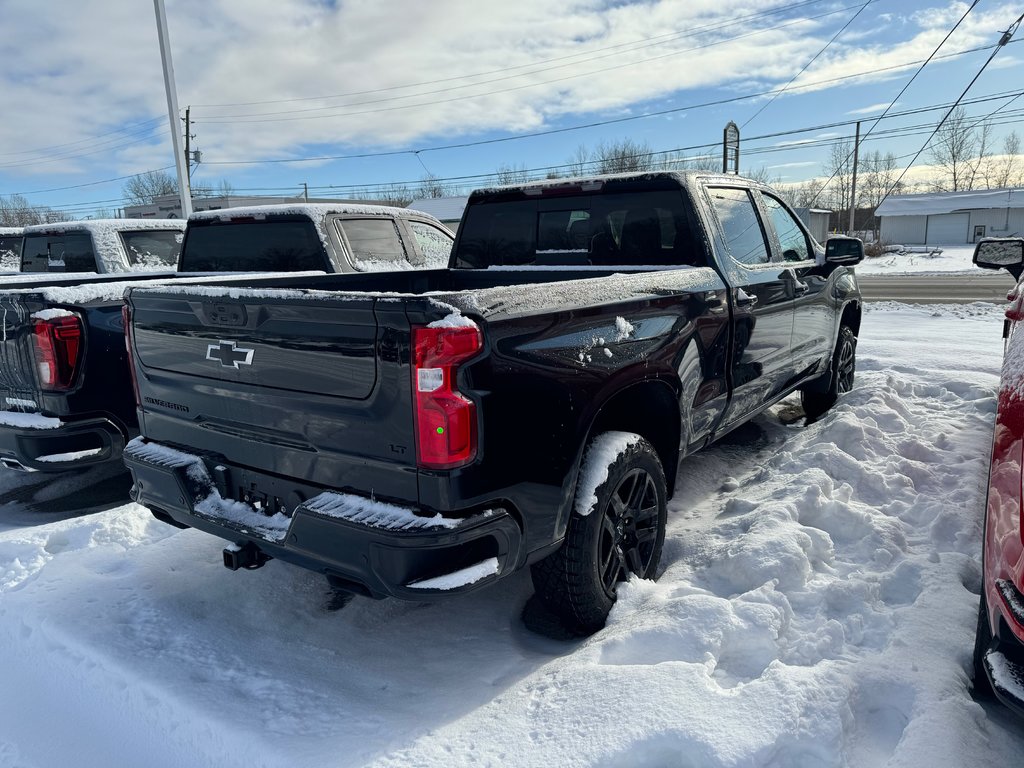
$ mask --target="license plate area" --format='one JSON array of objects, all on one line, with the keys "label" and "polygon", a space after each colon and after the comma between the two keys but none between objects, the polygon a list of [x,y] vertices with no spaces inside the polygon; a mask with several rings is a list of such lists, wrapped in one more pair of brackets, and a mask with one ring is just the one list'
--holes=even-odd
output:
[{"label": "license plate area", "polygon": [[293,515],[295,508],[310,497],[309,490],[297,487],[291,482],[241,468],[214,464],[210,471],[219,492],[223,497],[246,504],[258,514],[270,517],[280,513],[288,517]]}]

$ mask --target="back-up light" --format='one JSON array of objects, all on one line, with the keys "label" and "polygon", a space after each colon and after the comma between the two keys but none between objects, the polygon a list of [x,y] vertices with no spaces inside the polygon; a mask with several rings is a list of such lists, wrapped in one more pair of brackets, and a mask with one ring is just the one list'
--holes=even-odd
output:
[{"label": "back-up light", "polygon": [[477,424],[475,404],[457,390],[458,365],[476,355],[483,347],[482,336],[477,326],[417,327],[412,331],[413,349],[412,382],[414,393],[418,467],[429,469],[452,469],[472,462],[477,452]]},{"label": "back-up light", "polygon": [[73,315],[67,315],[44,319],[35,320],[33,328],[33,339],[37,378],[41,389],[51,391],[67,391],[73,386],[76,377],[82,345],[82,327],[80,317]]}]

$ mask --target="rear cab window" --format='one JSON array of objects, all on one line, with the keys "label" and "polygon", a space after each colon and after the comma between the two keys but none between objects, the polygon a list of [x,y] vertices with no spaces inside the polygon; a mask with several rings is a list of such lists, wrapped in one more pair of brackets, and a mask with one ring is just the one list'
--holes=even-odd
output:
[{"label": "rear cab window", "polygon": [[61,272],[97,272],[96,256],[91,237],[88,233],[32,234],[25,235],[20,271],[28,273]]},{"label": "rear cab window", "polygon": [[652,182],[647,180],[643,189],[629,190],[628,185],[598,182],[588,183],[575,188],[546,187],[532,195],[517,191],[469,205],[461,227],[456,263],[459,268],[538,266],[666,267],[705,266],[707,262],[704,249],[688,218],[682,190],[668,179],[661,189],[651,190]]},{"label": "rear cab window", "polygon": [[224,221],[218,219],[190,221],[179,261],[179,272],[197,272],[334,271],[315,225],[307,216],[278,216],[259,220],[254,217]]},{"label": "rear cab window", "polygon": [[177,263],[185,233],[179,230],[140,230],[138,231],[124,231],[120,233],[130,265],[136,269],[149,270],[174,269]]}]

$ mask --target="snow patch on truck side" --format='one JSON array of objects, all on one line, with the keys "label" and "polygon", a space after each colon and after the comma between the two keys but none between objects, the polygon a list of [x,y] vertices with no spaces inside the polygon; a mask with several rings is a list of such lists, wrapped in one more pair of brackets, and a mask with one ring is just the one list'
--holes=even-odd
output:
[{"label": "snow patch on truck side", "polygon": [[5,426],[23,429],[47,430],[60,428],[64,424],[57,418],[48,417],[33,413],[11,412],[0,412],[0,426]]},{"label": "snow patch on truck side", "polygon": [[582,516],[590,515],[597,503],[596,490],[607,480],[611,464],[631,446],[637,444],[642,438],[639,434],[613,431],[602,434],[595,438],[587,449],[577,484],[575,511]]},{"label": "snow patch on truck side", "polygon": [[[432,328],[448,328],[465,327],[478,328],[477,324],[471,319],[463,315],[459,309],[450,306],[451,311],[448,315],[441,319],[429,323],[427,327]],[[436,305],[440,302],[434,302]]]},{"label": "snow patch on truck side", "polygon": [[320,494],[302,504],[305,509],[324,516],[341,519],[379,529],[405,531],[438,528],[457,528],[463,520],[455,518],[445,518],[439,514],[429,517],[418,515],[406,508],[353,495],[327,491]]},{"label": "snow patch on truck side", "polygon": [[77,317],[76,313],[62,308],[50,308],[32,313],[30,317],[33,319],[45,321],[65,317]]},{"label": "snow patch on truck side", "polygon": [[491,557],[471,566],[437,577],[411,582],[406,587],[417,589],[427,589],[447,591],[475,583],[489,576],[495,575],[500,571],[497,557]]}]

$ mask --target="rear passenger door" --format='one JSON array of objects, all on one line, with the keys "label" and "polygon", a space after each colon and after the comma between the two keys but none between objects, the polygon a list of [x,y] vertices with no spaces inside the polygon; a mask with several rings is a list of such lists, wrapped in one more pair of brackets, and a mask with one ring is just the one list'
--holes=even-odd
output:
[{"label": "rear passenger door", "polygon": [[732,396],[722,420],[723,429],[740,422],[766,402],[782,392],[793,379],[794,367],[790,351],[794,313],[793,275],[772,256],[774,251],[767,228],[763,225],[753,190],[740,186],[723,185],[708,185],[706,190],[717,225],[712,227],[716,258],[726,275],[733,302],[733,336],[730,368]]}]

